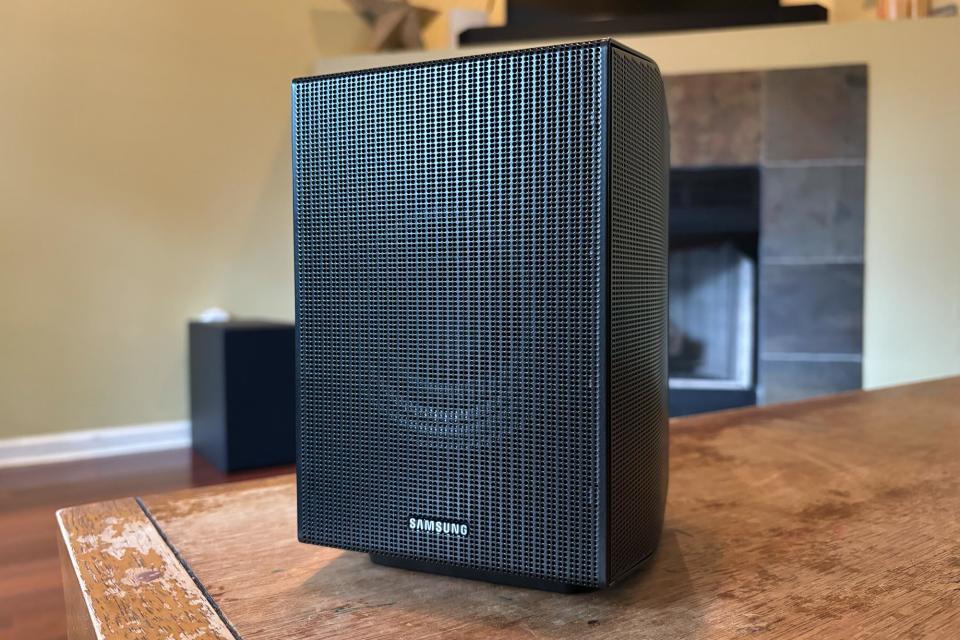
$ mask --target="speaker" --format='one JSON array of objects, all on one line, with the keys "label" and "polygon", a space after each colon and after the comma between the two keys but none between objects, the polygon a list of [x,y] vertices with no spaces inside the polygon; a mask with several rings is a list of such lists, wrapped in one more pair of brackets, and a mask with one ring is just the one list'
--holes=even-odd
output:
[{"label": "speaker", "polygon": [[625,578],[655,551],[662,527],[667,484],[667,219],[669,140],[662,78],[654,62],[610,39],[300,79],[292,84],[298,408],[298,528],[300,541],[368,553],[382,564],[557,590],[604,587]]},{"label": "speaker", "polygon": [[224,472],[294,463],[295,458],[294,365],[295,332],[293,323],[261,320],[228,320],[221,322],[190,322],[188,331],[189,353],[189,390],[192,442],[194,450]]}]

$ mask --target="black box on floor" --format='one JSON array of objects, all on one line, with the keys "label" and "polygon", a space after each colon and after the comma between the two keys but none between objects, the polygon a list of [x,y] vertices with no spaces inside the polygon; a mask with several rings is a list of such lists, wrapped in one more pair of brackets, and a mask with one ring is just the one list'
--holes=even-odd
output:
[{"label": "black box on floor", "polygon": [[189,326],[190,396],[193,449],[221,469],[227,471],[293,463],[295,459],[294,323],[244,320],[206,323],[192,321]]}]

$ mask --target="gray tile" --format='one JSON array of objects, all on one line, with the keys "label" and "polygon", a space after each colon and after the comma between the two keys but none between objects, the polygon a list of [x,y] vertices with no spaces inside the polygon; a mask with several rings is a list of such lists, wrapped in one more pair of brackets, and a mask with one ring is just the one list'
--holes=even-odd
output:
[{"label": "gray tile", "polygon": [[863,159],[866,154],[867,94],[867,68],[863,66],[821,68],[774,71],[768,72],[765,79],[764,122],[764,160],[769,161],[784,161],[838,159]]},{"label": "gray tile", "polygon": [[865,170],[863,165],[841,165],[780,168],[768,168],[763,171],[761,221],[761,256],[768,258],[810,258],[863,257],[864,230]]},{"label": "gray tile", "polygon": [[671,124],[672,161],[675,166],[734,165],[757,164],[760,158],[762,126],[761,108],[762,72],[743,72],[676,76],[665,77],[666,92]]},{"label": "gray tile", "polygon": [[785,265],[761,264],[760,271],[759,312],[760,324],[760,352],[841,353],[862,353],[863,275],[863,264]]},{"label": "gray tile", "polygon": [[862,385],[862,366],[860,362],[814,362],[761,360],[758,373],[758,378],[761,404],[765,404],[798,400],[837,392],[860,389]]}]

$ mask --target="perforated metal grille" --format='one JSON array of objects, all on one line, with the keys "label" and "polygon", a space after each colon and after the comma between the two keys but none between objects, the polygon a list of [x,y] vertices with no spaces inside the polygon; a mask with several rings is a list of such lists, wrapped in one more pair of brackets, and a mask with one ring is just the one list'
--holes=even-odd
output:
[{"label": "perforated metal grille", "polygon": [[[604,43],[592,43],[305,80],[294,84],[299,424],[299,528],[304,541],[586,585],[598,582],[599,455],[598,444],[599,267],[604,148],[602,107]],[[430,533],[409,528],[410,517],[467,523],[467,536]]]},{"label": "perforated metal grille", "polygon": [[662,79],[654,64],[615,48],[611,57],[611,169],[610,208],[611,250],[610,405],[610,573],[612,581],[628,572],[654,550],[661,532],[667,485],[667,220],[669,141]]}]

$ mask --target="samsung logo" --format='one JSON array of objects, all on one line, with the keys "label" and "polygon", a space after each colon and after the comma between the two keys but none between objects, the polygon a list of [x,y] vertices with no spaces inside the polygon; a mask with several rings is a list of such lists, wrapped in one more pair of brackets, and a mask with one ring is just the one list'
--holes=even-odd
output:
[{"label": "samsung logo", "polygon": [[412,517],[408,521],[408,526],[410,530],[463,537],[468,535],[468,528],[467,524],[440,520]]}]

